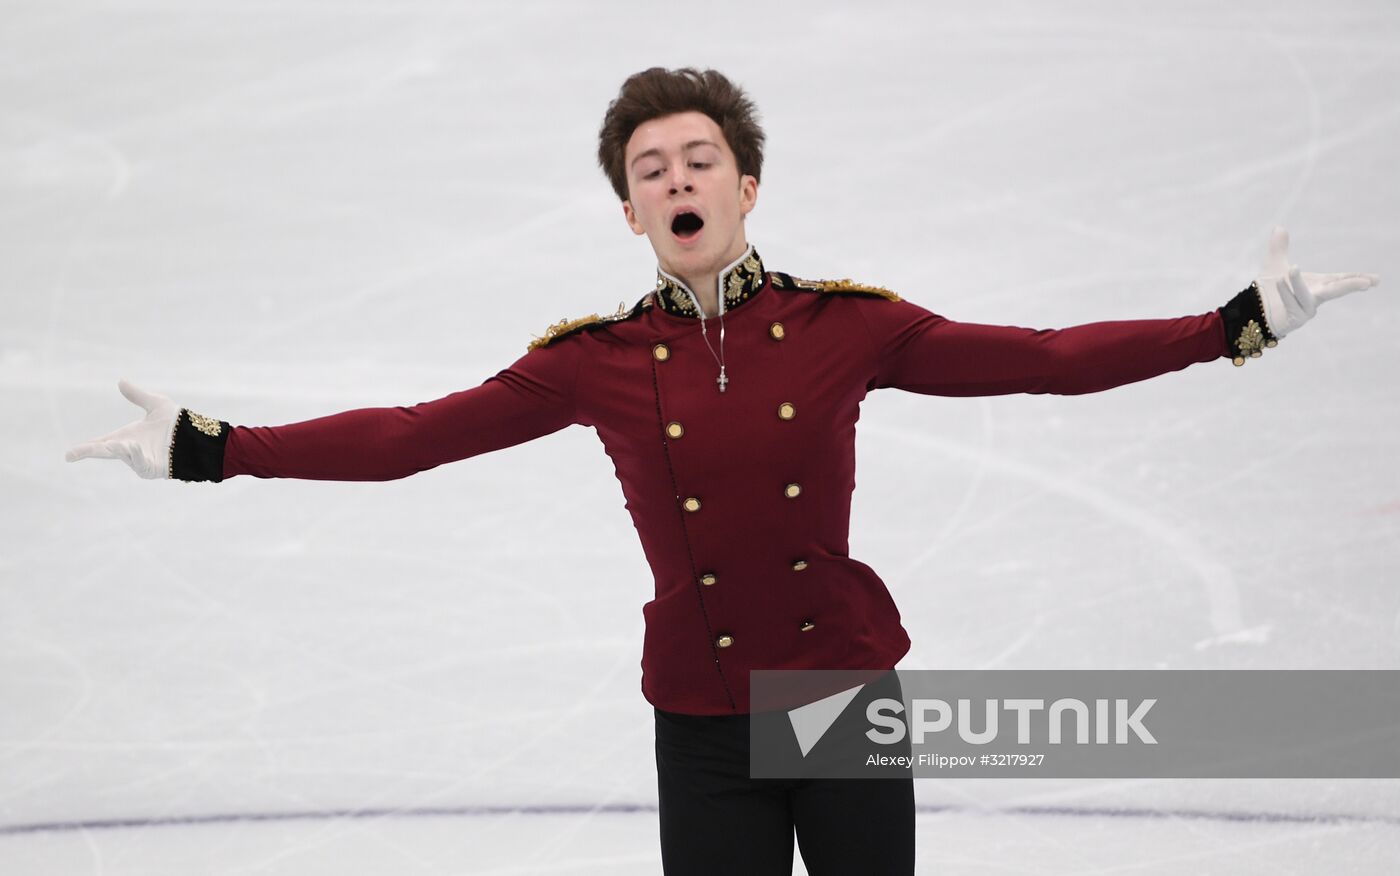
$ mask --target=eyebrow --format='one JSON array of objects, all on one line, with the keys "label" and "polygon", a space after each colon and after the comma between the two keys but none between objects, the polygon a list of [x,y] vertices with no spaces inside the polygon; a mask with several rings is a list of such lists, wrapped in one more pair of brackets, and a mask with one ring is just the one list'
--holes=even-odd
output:
[{"label": "eyebrow", "polygon": [[[683,153],[697,147],[706,145],[718,148],[718,144],[708,140],[700,139],[687,142],[682,148]],[[642,158],[655,156],[658,157],[663,154],[659,148],[652,148],[636,155],[629,166],[634,166]]]}]

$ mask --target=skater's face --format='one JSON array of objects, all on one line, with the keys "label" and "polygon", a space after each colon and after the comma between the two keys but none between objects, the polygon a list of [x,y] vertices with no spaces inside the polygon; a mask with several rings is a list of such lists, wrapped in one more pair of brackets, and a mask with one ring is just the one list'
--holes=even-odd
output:
[{"label": "skater's face", "polygon": [[635,234],[647,236],[663,269],[683,278],[716,272],[743,254],[747,246],[742,220],[756,205],[757,182],[753,176],[740,173],[734,156],[717,123],[701,112],[684,112],[650,120],[637,127],[628,142],[624,155],[630,198],[622,203],[626,219]]}]

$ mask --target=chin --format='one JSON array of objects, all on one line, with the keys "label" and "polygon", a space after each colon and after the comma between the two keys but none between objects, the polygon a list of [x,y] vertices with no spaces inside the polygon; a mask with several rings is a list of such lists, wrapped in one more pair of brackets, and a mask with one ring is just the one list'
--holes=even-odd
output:
[{"label": "chin", "polygon": [[686,249],[672,246],[667,254],[665,261],[678,270],[694,269],[703,267],[711,261],[712,257],[707,252],[697,249]]}]

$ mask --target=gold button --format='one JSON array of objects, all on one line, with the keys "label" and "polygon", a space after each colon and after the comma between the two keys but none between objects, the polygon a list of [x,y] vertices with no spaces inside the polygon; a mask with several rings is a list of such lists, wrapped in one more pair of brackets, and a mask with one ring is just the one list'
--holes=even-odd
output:
[{"label": "gold button", "polygon": [[785,329],[781,322],[775,322],[770,325],[769,331],[772,338],[780,341],[784,339],[785,335]]},{"label": "gold button", "polygon": [[805,570],[808,566],[808,562],[804,560],[797,560],[792,565],[792,569],[795,571],[800,571]]},{"label": "gold button", "polygon": [[783,402],[778,409],[778,416],[783,420],[792,420],[795,416],[795,406],[789,402]]},{"label": "gold button", "polygon": [[723,634],[718,637],[715,643],[718,648],[727,648],[734,644],[734,637],[727,634]]},{"label": "gold button", "polygon": [[654,358],[658,361],[665,361],[669,359],[670,355],[670,351],[666,344],[656,344],[653,348],[653,352]]},{"label": "gold button", "polygon": [[689,497],[684,500],[683,505],[686,511],[693,512],[700,510],[701,505],[698,499],[694,497]]},{"label": "gold button", "polygon": [[795,498],[799,496],[801,492],[801,486],[796,483],[791,483],[786,486],[784,492],[785,496],[789,498]]},{"label": "gold button", "polygon": [[715,574],[711,573],[706,573],[701,576],[701,583],[706,586],[712,586],[717,582],[717,578]]},{"label": "gold button", "polygon": [[676,421],[673,421],[666,426],[666,433],[670,438],[677,439],[683,436],[684,432],[683,425]]},{"label": "gold button", "polygon": [[800,630],[804,632],[809,631],[815,628],[815,624],[811,620],[806,620],[801,624]]}]

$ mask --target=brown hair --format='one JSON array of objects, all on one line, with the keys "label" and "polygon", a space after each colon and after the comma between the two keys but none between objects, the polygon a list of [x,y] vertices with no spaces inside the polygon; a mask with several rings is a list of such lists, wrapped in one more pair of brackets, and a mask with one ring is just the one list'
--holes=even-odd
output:
[{"label": "brown hair", "polygon": [[760,178],[765,136],[758,122],[756,106],[743,90],[717,71],[688,68],[673,70],[654,67],[631,76],[624,82],[616,99],[610,103],[599,133],[599,163],[619,198],[625,201],[629,196],[624,157],[627,143],[638,126],[653,119],[688,111],[699,111],[710,117],[721,129],[727,143],[735,156],[740,173]]}]

